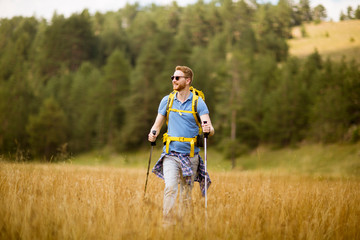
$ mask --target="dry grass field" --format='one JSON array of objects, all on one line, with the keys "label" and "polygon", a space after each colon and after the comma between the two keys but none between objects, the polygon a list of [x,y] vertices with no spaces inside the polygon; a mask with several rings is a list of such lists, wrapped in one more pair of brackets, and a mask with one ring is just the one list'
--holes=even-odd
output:
[{"label": "dry grass field", "polygon": [[257,172],[236,171],[218,172],[210,172],[213,183],[209,191],[207,218],[205,218],[204,199],[200,197],[200,193],[197,182],[194,188],[193,195],[195,214],[185,219],[179,219],[176,226],[163,229],[161,213],[163,182],[151,174],[149,180],[146,200],[142,199],[146,173],[146,168],[130,169],[110,167],[87,167],[68,164],[32,164],[10,163],[0,161],[0,239],[360,239],[360,179],[356,177],[315,177]]},{"label": "dry grass field", "polygon": [[302,36],[301,27],[295,27],[292,31],[294,38],[288,41],[290,47],[289,51],[292,56],[304,57],[314,52],[315,48],[324,58],[329,57],[334,60],[339,60],[345,55],[347,60],[355,59],[358,62],[360,62],[360,20],[350,20],[352,21],[330,22],[323,22],[319,24],[311,23],[303,25],[307,36]]}]

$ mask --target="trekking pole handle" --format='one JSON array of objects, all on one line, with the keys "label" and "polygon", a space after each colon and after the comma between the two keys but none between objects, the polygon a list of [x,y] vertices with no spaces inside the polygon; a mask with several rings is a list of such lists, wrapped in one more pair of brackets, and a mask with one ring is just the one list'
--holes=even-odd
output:
[{"label": "trekking pole handle", "polygon": [[[156,146],[156,140],[153,142],[151,142],[151,146]],[[154,135],[156,135],[156,130],[153,130],[152,133]]]},{"label": "trekking pole handle", "polygon": [[[208,138],[209,134],[208,132],[204,132],[204,137],[207,138]],[[204,124],[208,123],[206,122],[208,121],[203,121]]]}]

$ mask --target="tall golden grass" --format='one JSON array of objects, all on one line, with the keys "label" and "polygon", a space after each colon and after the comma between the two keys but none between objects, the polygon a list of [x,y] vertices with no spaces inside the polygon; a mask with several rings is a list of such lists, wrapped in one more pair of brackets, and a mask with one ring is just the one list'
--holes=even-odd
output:
[{"label": "tall golden grass", "polygon": [[200,195],[197,182],[193,190],[194,214],[184,219],[179,219],[175,226],[166,228],[162,227],[162,200],[163,182],[152,174],[149,179],[146,199],[142,198],[146,174],[146,169],[127,169],[104,167],[87,167],[64,164],[20,164],[0,162],[0,239],[360,239],[360,180],[356,178],[337,178],[294,176],[282,174],[255,172],[210,172],[213,183],[209,188],[207,218],[205,218],[204,200]]}]

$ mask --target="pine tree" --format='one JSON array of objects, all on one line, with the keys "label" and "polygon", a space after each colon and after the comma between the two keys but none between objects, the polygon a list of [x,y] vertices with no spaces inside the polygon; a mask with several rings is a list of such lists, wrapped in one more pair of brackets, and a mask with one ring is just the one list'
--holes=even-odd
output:
[{"label": "pine tree", "polygon": [[[130,88],[130,96],[126,101],[126,127],[122,132],[123,136],[122,139],[123,141],[119,147],[127,149],[131,148],[138,147],[146,142],[146,136],[156,116],[158,105],[160,103],[161,97],[158,93],[158,84],[162,84],[160,79],[158,73],[162,71],[163,56],[161,54],[156,42],[149,38],[146,42],[131,77]],[[167,80],[169,87],[170,89],[170,80]]]},{"label": "pine tree", "polygon": [[308,0],[300,0],[299,3],[299,7],[301,15],[301,20],[307,22],[312,21],[312,16],[311,12],[310,1]]},{"label": "pine tree", "polygon": [[29,138],[31,149],[34,155],[38,157],[44,157],[48,161],[49,161],[56,156],[59,147],[67,141],[67,126],[66,117],[64,112],[59,106],[55,100],[51,98],[44,101],[37,115],[30,116],[29,122],[26,128]]},{"label": "pine tree", "polygon": [[354,12],[351,6],[348,6],[347,9],[347,17],[349,20],[354,19]]},{"label": "pine tree", "polygon": [[276,88],[278,81],[278,69],[275,57],[271,55],[259,55],[254,61],[253,65],[251,69],[251,77],[245,82],[244,87],[244,97],[242,102],[243,108],[242,115],[247,119],[254,124],[259,131],[257,135],[261,136],[261,128],[265,113],[266,102],[268,97],[268,94],[272,92],[274,88]]},{"label": "pine tree", "polygon": [[360,5],[358,5],[356,10],[355,11],[355,19],[360,19]]},{"label": "pine tree", "polygon": [[[60,101],[66,105],[63,108],[68,114],[69,127],[71,127],[71,131],[69,131],[69,136],[71,140],[69,142],[69,148],[76,153],[90,150],[90,149],[103,146],[105,143],[99,139],[100,131],[99,123],[103,109],[106,103],[102,102],[103,97],[108,96],[108,91],[103,91],[104,85],[101,81],[101,72],[90,63],[88,62],[84,62],[76,73],[69,77],[70,83],[66,89],[66,97]],[[65,78],[59,81],[66,82]]]},{"label": "pine tree", "polygon": [[40,55],[38,59],[42,76],[48,78],[57,74],[61,69],[63,67],[72,71],[76,70],[80,66],[82,61],[91,60],[97,52],[96,43],[96,39],[93,32],[89,14],[85,9],[81,14],[74,14],[67,19],[61,15],[59,16],[55,14],[52,19],[52,25],[46,28],[42,45],[44,54]]},{"label": "pine tree", "polygon": [[327,60],[324,65],[324,69],[323,76],[317,80],[321,82],[317,86],[318,91],[314,98],[315,99],[310,112],[311,132],[311,137],[318,141],[327,143],[341,140],[349,126],[349,119],[351,118],[351,114],[348,110],[350,106],[350,103],[347,96],[345,95],[346,87],[344,79],[346,79],[348,65],[343,60],[340,64],[331,62],[330,60]]},{"label": "pine tree", "polygon": [[322,4],[320,4],[316,6],[313,10],[313,18],[314,20],[320,22],[318,21],[322,21],[325,20],[327,16],[326,9]]},{"label": "pine tree", "polygon": [[299,78],[299,72],[300,64],[298,59],[294,58],[290,58],[286,63],[280,73],[278,82],[276,87],[267,97],[265,105],[264,118],[262,126],[265,140],[278,146],[284,146],[298,142],[304,138],[308,123],[307,113],[309,104],[305,85]]},{"label": "pine tree", "polygon": [[34,109],[34,102],[35,98],[30,88],[28,72],[30,68],[29,65],[32,42],[36,34],[38,23],[35,18],[30,18],[16,17],[12,19],[2,19],[0,26],[0,115],[0,152],[8,154],[14,151],[18,148],[23,151],[28,147],[28,143],[25,128],[28,116]]},{"label": "pine tree", "polygon": [[129,55],[129,48],[128,37],[124,27],[125,27],[125,23],[126,19],[121,15],[113,12],[109,12],[105,14],[96,13],[93,19],[94,23],[93,23],[95,30],[96,35],[97,33],[99,49],[97,54],[100,64],[105,64],[107,58],[112,54],[114,50],[119,49],[127,55]]},{"label": "pine tree", "polygon": [[125,57],[124,53],[116,49],[108,59],[107,63],[104,68],[104,77],[103,84],[105,88],[101,99],[104,99],[103,106],[104,118],[105,122],[104,123],[107,127],[106,138],[106,142],[112,145],[116,145],[119,140],[120,136],[120,132],[122,128],[125,121],[125,115],[126,103],[127,99],[130,95],[130,79],[131,67],[129,61]]},{"label": "pine tree", "polygon": [[285,38],[288,34],[286,25],[282,26],[277,16],[276,7],[270,4],[261,5],[257,12],[256,21],[256,34],[258,41],[259,50],[261,54],[275,54],[276,58],[278,62],[282,61],[287,59],[288,53],[288,46]]}]

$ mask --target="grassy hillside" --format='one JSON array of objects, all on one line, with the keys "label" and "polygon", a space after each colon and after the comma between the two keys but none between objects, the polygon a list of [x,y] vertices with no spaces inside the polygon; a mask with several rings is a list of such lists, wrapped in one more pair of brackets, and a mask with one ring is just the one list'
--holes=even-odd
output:
[{"label": "grassy hillside", "polygon": [[346,144],[320,145],[322,144],[305,145],[295,149],[288,148],[277,150],[273,150],[262,147],[258,149],[251,154],[238,159],[238,163],[239,167],[245,170],[252,170],[273,171],[281,173],[292,174],[320,175],[325,176],[360,176],[360,143],[355,144]]},{"label": "grassy hillside", "polygon": [[304,57],[314,52],[315,47],[321,55],[325,57],[329,57],[333,60],[340,60],[344,55],[348,59],[356,59],[357,62],[360,62],[360,20],[350,20],[352,21],[332,22],[324,22],[317,24],[312,23],[304,25],[304,28],[307,36],[304,37],[302,33],[302,27],[297,27],[293,29],[293,34],[294,38],[288,41],[290,48],[290,54],[299,57]]},{"label": "grassy hillside", "polygon": [[[333,176],[360,177],[360,143],[355,144],[345,144],[323,145],[319,144],[305,145],[295,148],[288,148],[275,150],[265,147],[261,147],[249,154],[241,157],[237,159],[237,164],[236,171],[267,171],[288,174]],[[139,168],[146,168],[149,160],[149,149],[144,149],[133,153],[114,154],[109,150],[98,151],[75,157],[71,160],[71,164],[78,165],[105,166]],[[223,157],[224,156],[209,145],[208,164],[209,172],[219,172],[231,170],[231,162]],[[155,164],[161,153],[161,146],[156,146],[153,152],[151,166]]]}]

